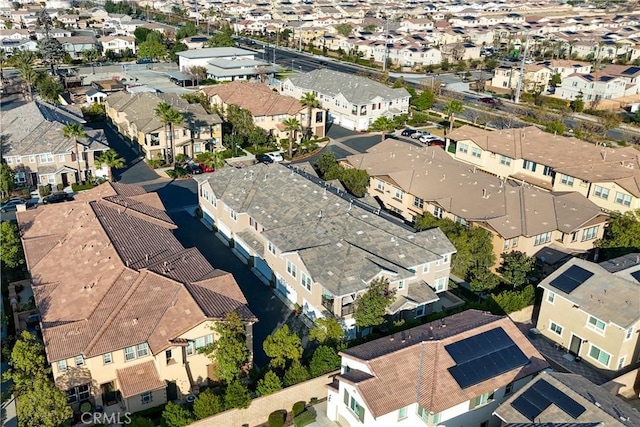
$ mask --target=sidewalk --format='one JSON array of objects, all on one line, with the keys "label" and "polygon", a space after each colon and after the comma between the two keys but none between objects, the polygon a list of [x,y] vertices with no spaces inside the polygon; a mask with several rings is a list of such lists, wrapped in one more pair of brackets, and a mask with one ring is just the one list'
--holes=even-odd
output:
[{"label": "sidewalk", "polygon": [[328,419],[326,414],[327,408],[327,404],[326,400],[313,406],[317,416],[316,421],[307,425],[310,427],[340,427],[340,424],[337,423]]},{"label": "sidewalk", "polygon": [[1,409],[1,413],[0,418],[2,422],[1,427],[17,427],[18,425],[16,413],[15,399],[12,395],[9,401],[2,402]]}]

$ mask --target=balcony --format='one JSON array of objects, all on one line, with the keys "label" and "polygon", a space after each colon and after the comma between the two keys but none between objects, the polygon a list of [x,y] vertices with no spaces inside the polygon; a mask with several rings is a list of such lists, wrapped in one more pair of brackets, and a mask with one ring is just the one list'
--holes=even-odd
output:
[{"label": "balcony", "polygon": [[341,316],[343,317],[349,315],[353,314],[355,311],[355,304],[351,303],[352,304],[347,304],[342,306]]},{"label": "balcony", "polygon": [[323,296],[322,299],[322,306],[326,308],[331,314],[334,314],[334,298],[332,297]]}]

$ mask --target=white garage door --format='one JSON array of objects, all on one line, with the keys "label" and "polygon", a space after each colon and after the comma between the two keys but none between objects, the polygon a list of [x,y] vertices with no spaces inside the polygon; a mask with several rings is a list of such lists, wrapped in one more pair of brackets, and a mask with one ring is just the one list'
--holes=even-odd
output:
[{"label": "white garage door", "polygon": [[290,284],[285,281],[281,276],[277,274],[276,277],[276,290],[279,292],[293,303],[297,303],[297,293]]},{"label": "white garage door", "polygon": [[217,226],[220,233],[222,235],[228,240],[232,239],[231,238],[231,231],[223,222],[219,221],[218,220]]},{"label": "white garage door", "polygon": [[341,123],[339,124],[343,127],[351,130],[354,129],[355,124],[353,120],[352,119],[344,118],[343,118]]}]

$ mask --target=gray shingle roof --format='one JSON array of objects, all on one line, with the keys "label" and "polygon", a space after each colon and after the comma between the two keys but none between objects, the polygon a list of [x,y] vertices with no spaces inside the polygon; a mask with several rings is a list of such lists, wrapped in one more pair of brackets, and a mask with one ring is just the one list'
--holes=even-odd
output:
[{"label": "gray shingle roof", "polygon": [[189,50],[177,53],[178,56],[190,59],[214,58],[221,57],[232,56],[237,55],[235,56],[255,55],[255,52],[243,49],[232,47],[220,47],[216,48],[209,48],[197,49]]},{"label": "gray shingle roof", "polygon": [[290,77],[289,79],[293,85],[306,91],[315,91],[321,94],[328,95],[334,97],[341,93],[350,103],[361,104],[371,103],[374,98],[381,97],[385,100],[391,100],[410,96],[405,88],[391,88],[383,84],[374,81],[367,78],[325,69],[319,69],[309,72]]}]

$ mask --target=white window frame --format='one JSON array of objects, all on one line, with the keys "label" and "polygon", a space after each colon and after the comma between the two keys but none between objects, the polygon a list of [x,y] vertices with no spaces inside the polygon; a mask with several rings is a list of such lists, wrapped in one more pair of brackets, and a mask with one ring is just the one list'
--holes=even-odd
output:
[{"label": "white window frame", "polygon": [[[590,346],[588,354],[590,358],[596,361],[602,365],[608,368],[612,357],[610,354],[603,350],[593,344],[590,344]],[[599,357],[603,354],[607,356],[607,363],[602,362]],[[597,357],[592,356],[592,352],[595,349],[598,353]]]},{"label": "white window frame", "polygon": [[433,213],[434,217],[439,218],[437,219],[442,219],[443,215],[443,210],[442,208],[438,206],[434,206],[434,211]]},{"label": "white window frame", "polygon": [[473,147],[472,150],[471,156],[477,158],[481,158],[482,150],[476,147]]},{"label": "white window frame", "polygon": [[58,161],[61,162],[65,162],[66,160],[66,155],[64,154],[58,154]]},{"label": "white window frame", "polygon": [[541,233],[535,236],[534,246],[537,246],[545,244],[550,242],[552,237],[552,233],[551,232],[547,232],[545,233]]},{"label": "white window frame", "polygon": [[398,421],[400,421],[406,419],[408,415],[407,416],[408,411],[406,410],[409,409],[405,406],[406,407],[399,408],[398,413]]},{"label": "white window frame", "polygon": [[449,259],[449,254],[445,254],[444,256],[443,254],[443,264],[445,264],[449,263],[450,257]]},{"label": "white window frame", "polygon": [[607,200],[609,195],[610,190],[608,188],[595,185],[593,194],[594,196],[602,199]]},{"label": "white window frame", "polygon": [[113,354],[109,352],[102,355],[103,363],[103,365],[107,365],[113,363],[112,355]]},{"label": "white window frame", "polygon": [[[606,323],[603,321],[594,316],[590,315],[588,315],[587,324],[586,322],[586,327],[600,334],[604,335],[606,328]],[[599,324],[603,325],[601,326],[603,327],[599,327]]]},{"label": "white window frame", "polygon": [[136,353],[138,358],[144,357],[148,356],[149,352],[149,348],[147,342],[139,344],[136,347]]},{"label": "white window frame", "polygon": [[561,183],[568,186],[573,187],[574,181],[574,177],[563,174],[561,176]]},{"label": "white window frame", "polygon": [[22,162],[22,157],[20,156],[16,156],[15,159],[15,163],[17,164],[21,164]]},{"label": "white window frame", "polygon": [[468,154],[468,150],[469,146],[467,144],[461,143],[459,144],[458,145],[458,151],[465,154]]},{"label": "white window frame", "polygon": [[624,340],[627,341],[631,339],[633,335],[634,327],[632,326],[625,330],[625,336]]},{"label": "white window frame", "polygon": [[39,154],[40,159],[40,163],[54,163],[53,154],[49,153]]},{"label": "white window frame", "polygon": [[136,347],[135,345],[133,346],[125,347],[124,352],[124,358],[125,362],[131,361],[136,359]]},{"label": "white window frame", "polygon": [[511,164],[511,158],[505,156],[501,156],[500,159],[500,164],[509,167]]},{"label": "white window frame", "polygon": [[400,290],[404,289],[405,285],[404,280],[399,280],[397,284],[397,289]]},{"label": "white window frame", "polygon": [[546,291],[548,292],[547,297],[546,299],[548,303],[553,304],[554,304],[555,299],[556,295],[555,293],[551,291]]},{"label": "white window frame", "polygon": [[404,195],[404,191],[402,189],[396,188],[395,189],[395,198],[401,200],[403,200]]},{"label": "white window frame", "polygon": [[385,187],[385,185],[383,181],[377,180],[377,183],[376,188],[381,191],[384,191]]},{"label": "white window frame", "polygon": [[301,284],[307,291],[311,292],[312,290],[312,281],[310,277],[304,272],[301,272]]},{"label": "white window frame", "polygon": [[297,267],[294,263],[289,260],[287,260],[286,263],[286,269],[288,274],[294,278],[297,278]]},{"label": "white window frame", "polygon": [[425,263],[422,270],[423,274],[429,273],[430,270],[429,263]]},{"label": "white window frame", "polygon": [[75,366],[78,367],[83,366],[85,363],[84,359],[82,355],[79,355],[74,358]]},{"label": "white window frame", "polygon": [[583,242],[596,239],[598,233],[599,227],[598,225],[587,228],[585,230],[584,228],[582,235],[582,242]]},{"label": "white window frame", "polygon": [[153,394],[151,391],[147,391],[140,394],[141,398],[141,404],[143,404],[143,405],[151,403],[153,400]]},{"label": "white window frame", "polygon": [[552,321],[550,321],[549,330],[555,334],[561,337],[562,337],[563,329],[564,328],[560,325]]},{"label": "white window frame", "polygon": [[271,241],[269,241],[267,242],[267,246],[268,252],[269,252],[274,255],[276,255],[276,248]]},{"label": "white window frame", "polygon": [[415,316],[416,318],[425,316],[426,310],[426,306],[427,305],[423,304],[416,307],[416,312]]},{"label": "white window frame", "polygon": [[237,214],[235,210],[231,209],[230,208],[229,214],[230,218],[235,222],[237,222]]},{"label": "white window frame", "polygon": [[435,288],[436,292],[441,292],[445,290],[446,288],[446,278],[442,277],[437,279],[436,279],[434,285],[435,283]]},{"label": "white window frame", "polygon": [[31,163],[35,163],[37,162],[36,157],[35,155],[29,155],[29,162]]},{"label": "white window frame", "polygon": [[631,203],[631,196],[628,195],[621,192],[616,192],[615,203],[618,204],[629,207]]},{"label": "white window frame", "polygon": [[13,163],[13,157],[8,156],[6,157],[5,158],[6,164],[8,165],[12,165]]},{"label": "white window frame", "polygon": [[618,362],[616,370],[619,370],[623,368],[626,360],[626,356],[620,356],[618,360]]},{"label": "white window frame", "polygon": [[64,360],[59,360],[57,363],[57,368],[58,372],[66,372],[68,368],[66,359],[62,359]]}]

